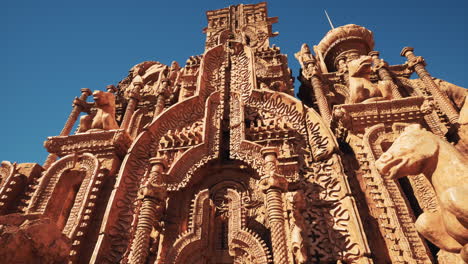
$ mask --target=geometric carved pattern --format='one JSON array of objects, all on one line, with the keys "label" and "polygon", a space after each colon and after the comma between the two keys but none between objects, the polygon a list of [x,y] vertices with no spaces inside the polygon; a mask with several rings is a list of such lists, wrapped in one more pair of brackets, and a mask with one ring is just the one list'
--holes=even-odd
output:
[{"label": "geometric carved pattern", "polygon": [[[373,183],[369,182],[368,186],[374,189],[370,190],[371,197],[385,201],[385,203],[375,201],[382,206],[376,210],[382,227],[381,231],[386,239],[388,248],[400,249],[400,254],[389,254],[395,261],[399,261],[402,252],[404,258],[410,259],[414,259],[415,263],[430,263],[431,261],[428,257],[428,250],[426,245],[419,235],[414,224],[415,220],[415,216],[409,208],[408,203],[398,183],[387,177],[382,177],[372,165],[371,170],[373,175]],[[383,124],[379,124],[369,128],[364,136],[363,142],[371,156],[366,157],[370,164],[374,164],[383,152],[382,149],[382,142],[392,143],[399,131],[387,133]],[[394,130],[400,127],[404,124],[398,123],[393,123]],[[426,185],[428,182],[419,182],[417,183]],[[431,186],[427,186],[429,190],[433,188]]]},{"label": "geometric carved pattern", "polygon": [[[374,164],[409,124],[418,123],[429,128],[431,132],[460,146],[462,127],[455,122],[458,114],[446,99],[456,93],[457,110],[466,96],[464,88],[433,81],[425,69],[423,58],[414,56],[411,48],[405,48],[407,64],[388,66],[374,49],[373,33],[358,25],[348,25],[332,29],[312,51],[304,44],[297,56],[301,66],[299,100],[294,97],[293,79],[286,55],[269,43],[275,18],[268,17],[266,3],[233,6],[207,12],[206,44],[204,54],[189,57],[184,67],[175,62],[168,66],[155,61],[142,62],[134,66],[127,77],[116,86],[108,86],[108,95],[115,96],[115,113],[104,113],[95,107],[101,100],[95,95],[94,104],[85,102],[90,89],[83,89],[60,135],[48,138],[44,145],[50,153],[45,165],[2,162],[0,166],[0,227],[6,222],[24,217],[29,221],[52,222],[58,234],[71,243],[64,254],[70,263],[260,263],[264,264],[279,263],[430,263],[433,258],[425,242],[416,229],[414,213],[440,213],[446,204],[439,201],[430,181],[422,174],[395,181],[380,174]],[[112,126],[69,135],[81,112],[115,122]],[[41,250],[26,250],[40,262],[48,263]],[[440,254],[439,260],[446,263],[457,256],[447,251]],[[9,230],[24,228],[24,224],[0,229],[0,241]],[[365,89],[361,97],[366,103],[352,103],[359,89]],[[362,68],[352,74],[353,62],[359,57]],[[0,256],[12,247],[0,247]],[[421,79],[408,79],[414,71]]]},{"label": "geometric carved pattern", "polygon": [[[190,218],[189,229],[178,237],[167,257],[166,263],[197,263],[203,259],[203,254],[208,254],[207,249],[210,242],[211,232],[209,223],[213,223],[213,219],[215,212],[215,208],[213,202],[210,198],[210,194],[208,190],[203,190],[196,195],[193,203],[193,207],[190,213]],[[228,201],[227,208],[229,217],[228,222],[228,240],[229,254],[234,257],[236,263],[242,263],[240,261],[249,261],[249,263],[254,263],[265,264],[270,263],[271,257],[265,244],[258,235],[245,227],[245,213],[241,203],[241,198],[238,192],[230,188],[224,189],[225,193],[224,199]]]}]

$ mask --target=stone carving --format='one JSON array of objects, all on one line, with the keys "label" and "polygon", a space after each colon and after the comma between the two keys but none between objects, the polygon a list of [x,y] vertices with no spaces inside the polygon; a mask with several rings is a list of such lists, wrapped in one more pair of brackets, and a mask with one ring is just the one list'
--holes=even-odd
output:
[{"label": "stone carving", "polygon": [[54,221],[49,219],[41,219],[36,215],[32,215],[26,216],[18,214],[11,214],[4,216],[0,216],[0,242],[2,246],[0,249],[0,256],[3,263],[63,263],[67,261],[71,245],[70,239],[66,237],[56,225]]},{"label": "stone carving", "polygon": [[464,261],[468,260],[467,250],[468,230],[465,226],[468,221],[468,209],[465,202],[468,198],[467,191],[468,167],[465,159],[453,146],[417,125],[410,125],[405,130],[386,152],[377,160],[376,165],[380,172],[388,177],[395,179],[402,177],[423,173],[432,183],[440,202],[441,210],[434,212],[426,212],[419,216],[416,225],[418,231],[433,243],[446,251],[460,253]]},{"label": "stone carving", "polygon": [[95,130],[107,130],[118,129],[119,127],[117,124],[115,117],[115,98],[113,93],[100,91],[97,90],[93,92],[94,105],[97,109],[95,116],[87,115],[80,118],[80,124],[77,132],[80,133],[87,132],[91,132]]},{"label": "stone carving", "polygon": [[369,102],[383,100],[387,100],[392,99],[391,87],[389,83],[385,82],[381,82],[377,84],[373,84],[370,80],[371,66],[372,60],[370,56],[362,56],[357,59],[352,60],[346,64],[347,66],[349,74],[349,88],[350,100],[352,103]]},{"label": "stone carving", "polygon": [[[201,258],[209,258],[210,254],[206,247],[209,243],[211,230],[208,224],[214,215],[212,214],[213,203],[209,198],[209,194],[208,190],[202,190],[195,198],[188,230],[179,237],[175,242],[166,259],[166,263],[187,263],[191,260],[197,260]],[[265,264],[269,263],[271,258],[267,248],[265,248],[264,243],[258,236],[244,226],[244,219],[245,215],[241,206],[241,201],[238,192],[232,189],[226,189],[226,199],[229,203],[228,208],[230,217],[228,221],[228,227],[230,231],[228,235],[228,240],[229,254],[234,257],[236,263],[245,263],[243,261],[251,261],[246,263],[254,263]]]},{"label": "stone carving", "polygon": [[300,62],[301,67],[305,70],[308,70],[310,64],[312,64],[312,67],[316,62],[316,61],[312,54],[308,45],[304,43],[301,47],[301,50],[295,54],[296,59]]},{"label": "stone carving", "polygon": [[[465,198],[465,183],[450,179],[467,168],[443,169],[446,156],[430,156],[430,161],[439,158],[442,162],[430,162],[432,185],[422,174],[395,181],[378,173],[374,163],[387,149],[408,123],[419,123],[439,137],[438,146],[444,145],[443,136],[461,150],[466,146],[466,90],[430,77],[424,67],[424,59],[415,56],[409,47],[403,51],[409,62],[399,65],[387,65],[374,50],[373,33],[362,26],[348,25],[331,29],[317,46],[303,44],[295,55],[301,66],[299,100],[294,97],[294,81],[287,57],[277,46],[268,44],[277,18],[268,17],[266,3],[232,6],[207,12],[206,42],[203,54],[190,56],[184,66],[172,61],[170,66],[154,61],[146,61],[133,66],[127,77],[114,86],[107,86],[108,92],[95,91],[93,103],[85,103],[90,90],[83,88],[60,135],[47,138],[44,145],[50,154],[43,168],[37,164],[1,162],[0,171],[0,255],[9,262],[128,263],[261,263],[354,263],[358,264],[389,263],[430,264],[437,257],[440,264],[451,263],[465,253],[466,230],[459,226],[466,223],[465,207],[460,201]],[[420,216],[416,226],[442,249],[436,257],[415,228],[415,215]],[[75,135],[69,134],[81,112],[86,112]],[[421,79],[408,79],[414,71],[420,75]],[[438,229],[429,229],[431,221],[438,223]]]},{"label": "stone carving", "polygon": [[304,219],[302,214],[307,207],[306,200],[302,191],[298,191],[293,193],[288,193],[288,201],[289,209],[292,213],[291,214],[292,221],[291,222],[291,236],[292,252],[297,263],[302,264],[307,262],[307,248],[304,241],[302,233],[305,227]]}]

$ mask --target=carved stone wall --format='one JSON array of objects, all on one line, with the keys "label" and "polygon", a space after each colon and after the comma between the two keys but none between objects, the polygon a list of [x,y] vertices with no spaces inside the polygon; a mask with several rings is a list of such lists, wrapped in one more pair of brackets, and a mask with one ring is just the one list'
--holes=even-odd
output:
[{"label": "carved stone wall", "polygon": [[[312,49],[304,43],[296,56],[301,66],[299,99],[294,97],[293,79],[286,54],[269,42],[276,34],[271,29],[277,18],[268,16],[266,3],[233,6],[207,12],[205,51],[200,55],[190,56],[182,67],[176,62],[166,65],[156,61],[142,62],[131,68],[127,77],[115,85],[106,86],[108,92],[95,91],[107,98],[115,98],[115,106],[105,104],[96,97],[94,103],[87,103],[90,89],[81,89],[81,96],[73,101],[73,108],[61,134],[47,139],[44,144],[50,154],[43,166],[37,164],[1,162],[0,169],[0,241],[12,241],[0,253],[5,259],[36,260],[46,263],[65,260],[70,263],[265,263],[367,263],[434,263],[436,249],[420,236],[414,222],[420,212],[440,213],[442,208],[430,181],[421,174],[399,182],[380,174],[374,164],[409,123],[421,124],[442,139],[457,142],[461,129],[448,102],[455,102],[459,111],[463,98],[446,98],[438,90],[438,84],[446,90],[455,89],[450,84],[432,80],[424,67],[424,59],[414,56],[412,48],[403,49],[408,62],[400,65],[388,65],[374,49],[373,33],[362,26],[348,25],[333,29]],[[89,114],[82,119],[101,120],[99,124],[70,134],[81,112]],[[443,264],[459,258],[457,254],[441,251],[437,260]],[[28,256],[19,256],[14,249],[20,241],[25,241]],[[42,227],[53,235],[43,240],[46,231],[34,232]],[[409,79],[415,71],[420,79]],[[50,250],[42,245],[56,243]]]}]

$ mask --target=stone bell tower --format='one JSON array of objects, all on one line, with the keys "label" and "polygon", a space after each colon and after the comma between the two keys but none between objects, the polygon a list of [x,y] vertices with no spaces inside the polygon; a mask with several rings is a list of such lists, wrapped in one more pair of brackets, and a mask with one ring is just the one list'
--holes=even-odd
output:
[{"label": "stone bell tower", "polygon": [[[398,181],[385,176],[400,160],[390,146],[409,123],[417,123],[438,136],[441,146],[451,140],[461,149],[463,128],[456,99],[450,101],[439,87],[458,89],[451,84],[431,77],[425,69],[423,60],[407,47],[403,53],[408,59],[407,64],[388,66],[375,52],[372,32],[360,26],[348,25],[331,30],[312,50],[305,43],[296,56],[302,66],[299,100],[293,96],[293,80],[286,55],[270,41],[277,18],[268,17],[266,3],[233,6],[208,12],[204,54],[190,56],[182,67],[176,62],[166,65],[156,61],[145,61],[131,68],[127,77],[103,91],[82,90],[61,133],[46,140],[45,145],[50,154],[43,165],[2,162],[0,169],[0,244],[0,258],[6,262],[40,263],[201,263],[301,264],[306,263],[431,263],[434,259],[430,246],[414,223],[415,217],[423,211],[438,221],[441,214],[449,215],[459,209],[460,189],[448,193],[458,199],[438,200],[438,194],[429,179],[421,175]],[[455,247],[439,255],[439,263],[451,263],[451,259],[459,260],[460,248]],[[456,185],[460,173],[452,173],[451,184]],[[421,79],[408,79],[414,70]],[[459,161],[455,171],[462,172],[464,168]],[[71,129],[80,119],[76,133]],[[85,100],[92,95],[94,103]]]}]

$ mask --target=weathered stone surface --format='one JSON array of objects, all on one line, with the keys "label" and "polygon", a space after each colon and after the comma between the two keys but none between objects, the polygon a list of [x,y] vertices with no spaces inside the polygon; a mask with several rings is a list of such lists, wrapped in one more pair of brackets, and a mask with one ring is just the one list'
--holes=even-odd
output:
[{"label": "weathered stone surface", "polygon": [[[440,202],[440,210],[433,212],[426,212],[420,215],[416,223],[417,230],[430,241],[442,249],[455,253],[461,253],[463,247],[468,244],[468,229],[466,225],[468,221],[468,180],[468,162],[452,145],[433,134],[423,129],[418,125],[409,125],[395,142],[376,162],[377,168],[382,174],[394,179],[423,173],[432,184]],[[468,259],[463,250],[461,258]]]},{"label": "weathered stone surface", "polygon": [[46,218],[42,218],[38,215],[31,215],[9,214],[11,215],[0,216],[0,243],[3,247],[0,247],[0,258],[3,263],[66,263],[71,246],[71,242],[51,220]]},{"label": "weathered stone surface", "polygon": [[[295,55],[301,66],[299,99],[294,97],[293,79],[286,54],[270,43],[277,18],[268,16],[266,3],[233,6],[207,12],[206,42],[203,54],[189,57],[184,66],[172,61],[170,66],[154,61],[145,61],[131,68],[127,77],[115,85],[107,85],[107,92],[94,91],[94,103],[85,102],[91,91],[83,87],[60,134],[48,138],[44,145],[51,154],[44,165],[1,162],[0,170],[0,263],[130,263],[134,264],[237,263],[267,264],[276,263],[397,263],[422,264],[438,262],[442,264],[462,262],[467,250],[466,163],[451,143],[466,155],[468,118],[465,89],[431,77],[424,66],[424,58],[413,55],[413,48],[404,48],[402,53],[409,61],[400,65],[388,65],[374,48],[373,32],[363,27],[351,24],[331,29],[317,45],[303,44]],[[80,121],[78,133],[69,135],[81,112],[88,113]],[[408,79],[415,71],[420,78]]]}]

